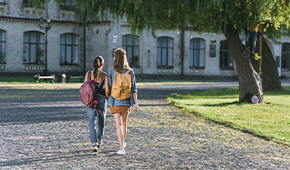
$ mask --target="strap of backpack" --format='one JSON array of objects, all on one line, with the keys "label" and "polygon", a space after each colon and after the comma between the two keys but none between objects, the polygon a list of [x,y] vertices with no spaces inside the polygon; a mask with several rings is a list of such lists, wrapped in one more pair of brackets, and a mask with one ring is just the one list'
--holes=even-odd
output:
[{"label": "strap of backpack", "polygon": [[96,90],[97,91],[102,83],[106,75],[106,73],[104,73],[98,86]]},{"label": "strap of backpack", "polygon": [[129,74],[129,72],[133,69],[128,69],[126,73],[124,74]]},{"label": "strap of backpack", "polygon": [[[129,72],[133,69],[129,68],[131,69],[127,69],[127,72],[126,70],[125,74],[129,74]],[[113,66],[109,69],[115,69],[113,67]],[[123,71],[120,73],[125,73]],[[109,70],[109,71],[110,71],[111,70]]]},{"label": "strap of backpack", "polygon": [[91,80],[91,71],[88,71],[88,79],[86,80]]},{"label": "strap of backpack", "polygon": [[[106,75],[106,73],[104,73],[98,86],[96,90],[96,93],[102,83]],[[97,106],[96,104],[94,107],[96,111],[100,113],[101,114],[105,114],[101,112],[97,109],[97,107],[95,106]]]}]

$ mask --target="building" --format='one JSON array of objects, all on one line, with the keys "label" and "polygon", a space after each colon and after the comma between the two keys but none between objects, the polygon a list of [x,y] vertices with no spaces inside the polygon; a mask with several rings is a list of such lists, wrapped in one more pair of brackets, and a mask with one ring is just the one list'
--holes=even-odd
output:
[{"label": "building", "polygon": [[[74,4],[62,4],[59,9],[52,1],[45,6],[41,6],[36,10],[32,7],[28,0],[0,0],[0,75],[15,74],[19,74],[32,75],[38,73],[43,73],[45,69],[45,45],[47,34],[47,68],[50,74],[66,73],[78,75],[82,74],[86,71],[93,69],[92,62],[97,55],[103,56],[105,60],[104,70],[108,70],[113,63],[113,57],[112,53],[116,48],[123,47],[127,52],[128,60],[131,67],[133,67],[137,76],[162,77],[179,77],[180,75],[202,77],[236,77],[236,70],[232,55],[227,42],[224,36],[211,33],[204,33],[200,34],[192,31],[185,31],[184,35],[178,31],[157,31],[153,33],[146,31],[132,36],[129,29],[125,18],[121,18],[119,24],[114,24],[108,20],[88,23],[86,29],[76,24],[74,16]],[[268,40],[278,66],[278,71],[280,76],[290,76],[290,40],[288,37],[281,40],[281,44]],[[51,27],[47,32],[39,27],[41,17],[45,18],[50,18],[51,23]],[[241,34],[241,41],[245,37]]]}]

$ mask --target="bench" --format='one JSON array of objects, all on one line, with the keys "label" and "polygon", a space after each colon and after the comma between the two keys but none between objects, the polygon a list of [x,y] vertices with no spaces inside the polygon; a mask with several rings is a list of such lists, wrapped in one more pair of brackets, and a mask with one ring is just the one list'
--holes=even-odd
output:
[{"label": "bench", "polygon": [[68,74],[66,77],[66,80],[68,83],[71,78],[76,78],[80,80],[80,82],[84,82],[83,81],[85,77],[83,76],[73,76]]},{"label": "bench", "polygon": [[41,79],[50,79],[50,82],[53,83],[55,83],[53,81],[55,78],[55,74],[51,74],[50,76],[42,76],[39,74],[37,74],[33,76],[35,81],[35,83],[39,83],[37,82]]}]

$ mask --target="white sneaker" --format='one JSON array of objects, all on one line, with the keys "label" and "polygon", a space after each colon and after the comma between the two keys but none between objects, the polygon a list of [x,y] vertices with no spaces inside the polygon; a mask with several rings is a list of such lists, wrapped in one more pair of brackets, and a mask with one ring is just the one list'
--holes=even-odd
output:
[{"label": "white sneaker", "polygon": [[120,150],[116,153],[119,154],[124,155],[125,154],[125,150]]},{"label": "white sneaker", "polygon": [[[123,144],[125,150],[126,145],[125,141]],[[120,149],[121,151],[121,146]]]}]

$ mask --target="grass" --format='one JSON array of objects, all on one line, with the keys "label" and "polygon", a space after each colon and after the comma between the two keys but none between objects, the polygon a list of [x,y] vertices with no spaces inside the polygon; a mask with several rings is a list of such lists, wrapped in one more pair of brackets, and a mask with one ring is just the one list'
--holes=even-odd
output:
[{"label": "grass", "polygon": [[[34,81],[33,77],[0,77],[0,84],[26,84],[35,83],[35,79]],[[70,83],[81,83],[79,79],[77,78],[71,78],[69,82]],[[41,79],[37,82],[42,83],[50,83],[50,81],[45,81],[42,79]],[[54,81],[55,82],[57,82],[57,76]]]},{"label": "grass", "polygon": [[[32,78],[34,77],[0,77],[0,83],[11,84],[24,84],[31,83],[35,83],[34,79]],[[42,81],[43,80],[39,81],[42,82]]]},{"label": "grass", "polygon": [[290,87],[285,87],[283,88],[289,91],[277,92],[264,92],[264,101],[268,104],[251,104],[246,102],[239,104],[238,101],[238,88],[222,89],[218,90],[196,91],[186,92],[178,94],[173,94],[167,97],[167,101],[189,113],[192,113],[218,123],[223,124],[242,131],[276,142],[288,145],[290,145]]}]

